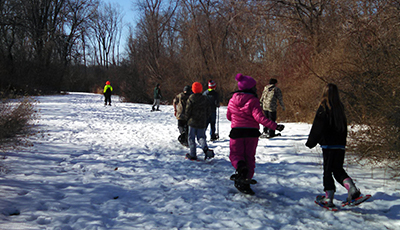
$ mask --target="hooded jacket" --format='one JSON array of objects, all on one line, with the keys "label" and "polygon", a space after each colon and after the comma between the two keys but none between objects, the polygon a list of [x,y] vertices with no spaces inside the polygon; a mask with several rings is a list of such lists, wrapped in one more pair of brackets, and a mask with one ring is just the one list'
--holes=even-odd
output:
[{"label": "hooded jacket", "polygon": [[227,112],[227,118],[231,123],[231,128],[250,128],[259,129],[259,123],[271,129],[276,130],[277,124],[265,117],[260,105],[258,98],[252,93],[248,93],[238,92],[239,93],[234,93],[232,97],[229,102]]}]

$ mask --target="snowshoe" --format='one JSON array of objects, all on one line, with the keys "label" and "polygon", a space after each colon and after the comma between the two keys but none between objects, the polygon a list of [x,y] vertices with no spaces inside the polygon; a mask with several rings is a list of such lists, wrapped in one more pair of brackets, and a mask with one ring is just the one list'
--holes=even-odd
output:
[{"label": "snowshoe", "polygon": [[349,205],[350,206],[354,206],[358,205],[362,203],[371,197],[371,195],[358,195],[360,196],[350,201],[347,200],[342,202],[342,207]]},{"label": "snowshoe", "polygon": [[331,203],[328,203],[326,197],[323,195],[318,195],[315,200],[314,202],[320,206],[328,210],[333,211],[338,211],[338,209],[334,204],[330,202]]}]

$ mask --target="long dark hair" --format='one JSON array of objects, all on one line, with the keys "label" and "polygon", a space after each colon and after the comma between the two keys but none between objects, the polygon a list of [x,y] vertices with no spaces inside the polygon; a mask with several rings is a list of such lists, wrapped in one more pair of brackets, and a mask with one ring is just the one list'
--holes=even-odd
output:
[{"label": "long dark hair", "polygon": [[346,116],[344,111],[344,107],[340,99],[339,94],[338,87],[334,84],[330,83],[324,88],[322,98],[320,104],[327,112],[329,119],[329,121],[330,125],[334,126],[336,130],[340,132],[348,130],[347,129],[347,121]]}]

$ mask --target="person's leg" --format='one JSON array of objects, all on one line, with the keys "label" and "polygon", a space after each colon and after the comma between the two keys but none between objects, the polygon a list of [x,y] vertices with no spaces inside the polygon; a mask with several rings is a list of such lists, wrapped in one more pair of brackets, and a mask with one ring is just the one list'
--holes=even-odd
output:
[{"label": "person's leg", "polygon": [[178,138],[179,142],[182,144],[188,143],[187,142],[187,136],[185,131],[185,127],[186,121],[182,120],[178,120],[178,129],[180,134]]},{"label": "person's leg", "polygon": [[233,167],[234,167],[236,170],[238,166],[238,162],[247,160],[245,158],[245,149],[244,138],[240,138],[234,139],[231,138],[230,141],[230,151],[229,158]]},{"label": "person's leg", "polygon": [[159,109],[160,103],[160,99],[156,99],[157,109],[158,111]]},{"label": "person's leg", "polygon": [[347,201],[350,201],[360,196],[361,192],[358,190],[353,181],[348,175],[346,171],[345,171],[343,167],[345,156],[345,150],[340,149],[336,149],[331,151],[334,153],[334,161],[333,174],[336,181],[338,182],[348,190],[348,196]]},{"label": "person's leg", "polygon": [[[267,127],[263,126],[263,133],[265,134],[269,134],[268,129]],[[268,111],[267,110],[263,110],[264,114],[267,118],[269,118]]]},{"label": "person's leg", "polygon": [[196,145],[195,141],[196,133],[196,129],[192,127],[189,126],[188,141],[189,146],[190,150],[190,156],[192,157],[196,157]]},{"label": "person's leg", "polygon": [[[268,119],[270,119],[272,121],[276,122],[277,116],[277,114],[276,110],[275,112],[269,112],[268,110]],[[275,130],[269,129],[268,128],[268,132],[270,137],[274,137],[275,135]]]},{"label": "person's leg", "polygon": [[323,171],[324,169],[323,176],[323,181],[324,191],[331,190],[336,191],[334,179],[333,179],[332,175],[334,168],[334,163],[335,157],[334,152],[328,149],[323,149]]},{"label": "person's leg", "polygon": [[178,120],[178,129],[180,134],[182,135],[185,131],[185,127],[186,121],[182,120]]},{"label": "person's leg", "polygon": [[197,140],[202,150],[204,151],[208,150],[208,146],[207,146],[205,133],[206,129],[195,129],[197,130],[196,132]]},{"label": "person's leg", "polygon": [[152,107],[152,111],[156,110],[155,109],[155,107],[157,103],[157,99],[154,99],[154,101]]},{"label": "person's leg", "polygon": [[332,149],[331,151],[333,156],[332,163],[332,172],[335,179],[338,182],[343,186],[344,186],[343,181],[347,178],[349,178],[348,174],[346,172],[343,167],[345,155],[345,150],[339,149]]},{"label": "person's leg", "polygon": [[216,112],[212,112],[211,116],[210,117],[210,133],[211,139],[216,139],[216,134],[215,136],[216,128]]},{"label": "person's leg", "polygon": [[254,175],[255,167],[255,160],[256,150],[258,143],[258,138],[245,138],[245,146],[246,156],[245,154],[247,169],[248,167],[248,172],[247,179],[252,179]]}]

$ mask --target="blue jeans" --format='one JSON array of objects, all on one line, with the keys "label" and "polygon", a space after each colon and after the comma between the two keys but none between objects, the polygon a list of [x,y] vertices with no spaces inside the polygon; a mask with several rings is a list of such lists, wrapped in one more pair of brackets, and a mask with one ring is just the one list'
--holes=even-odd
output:
[{"label": "blue jeans", "polygon": [[196,157],[196,144],[195,139],[197,136],[197,142],[198,140],[199,144],[203,151],[207,149],[208,149],[208,147],[206,141],[205,133],[206,129],[199,129],[189,126],[188,141],[189,146],[190,150],[190,154],[192,157]]}]

